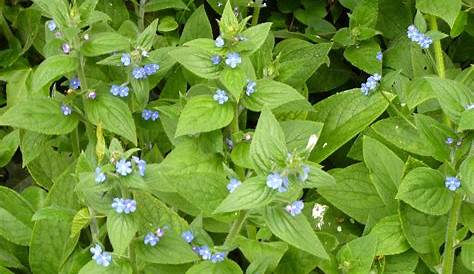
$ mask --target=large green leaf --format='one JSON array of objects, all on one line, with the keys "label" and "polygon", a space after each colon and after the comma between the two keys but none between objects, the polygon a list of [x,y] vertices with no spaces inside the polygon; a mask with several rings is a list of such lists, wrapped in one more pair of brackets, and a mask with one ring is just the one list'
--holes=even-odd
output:
[{"label": "large green leaf", "polygon": [[147,2],[145,6],[145,11],[148,12],[159,11],[165,9],[171,9],[186,10],[187,8],[186,4],[181,0],[152,0]]},{"label": "large green leaf", "polygon": [[180,44],[183,44],[194,39],[202,38],[206,38],[213,39],[212,33],[212,29],[203,4],[200,7],[195,10],[191,16],[187,20],[182,32],[180,39]]},{"label": "large green leaf", "polygon": [[126,138],[135,144],[137,143],[136,130],[134,122],[130,111],[126,103],[121,100],[120,99],[107,94],[99,95],[95,100],[89,100],[85,101],[84,107],[88,120],[96,125],[101,124],[103,128]]},{"label": "large green leaf", "polygon": [[33,90],[39,90],[49,83],[63,75],[71,72],[77,69],[78,63],[79,65],[77,57],[66,55],[56,55],[48,58],[41,63],[36,70],[33,75],[33,80],[32,84]]},{"label": "large green leaf", "polygon": [[0,167],[2,167],[8,164],[16,151],[19,145],[20,141],[20,137],[19,130],[14,130],[8,134],[3,137],[0,141]]},{"label": "large green leaf", "polygon": [[92,34],[90,40],[84,43],[81,48],[81,52],[86,56],[97,56],[109,53],[120,51],[125,51],[130,49],[130,43],[129,39],[115,32],[103,32],[101,33]]},{"label": "large green leaf", "polygon": [[[386,110],[389,103],[385,100],[381,94],[377,93],[371,96],[363,96],[358,88],[344,92],[338,93],[317,103],[314,107],[314,112],[311,116],[311,120],[315,120],[324,123],[323,130],[316,146],[311,155],[310,159],[315,162],[320,162],[325,159],[336,150],[364,129]],[[386,95],[393,98],[391,94]]]},{"label": "large green leaf", "polygon": [[244,182],[225,198],[215,211],[216,213],[229,212],[247,209],[251,209],[261,207],[266,205],[270,203],[275,195],[277,193],[266,186],[266,178],[263,176],[252,177]]},{"label": "large green leaf", "polygon": [[278,122],[270,110],[264,109],[262,112],[258,121],[254,136],[250,148],[250,156],[257,170],[262,173],[268,173],[276,168],[284,166],[288,152],[286,147],[284,134]]},{"label": "large green leaf", "polygon": [[208,79],[215,79],[219,78],[220,73],[220,67],[216,65],[212,64],[211,60],[212,54],[206,50],[195,47],[180,47],[170,52],[170,55],[176,59],[180,64],[193,73],[200,77]]},{"label": "large green leaf", "polygon": [[287,212],[286,212],[282,206],[277,206],[275,207],[268,207],[265,209],[264,216],[266,223],[271,231],[271,232],[284,241],[296,247],[320,258],[328,259],[329,257],[324,248],[307,219],[303,214],[292,216]]},{"label": "large green leaf", "polygon": [[466,109],[461,115],[459,123],[459,130],[463,131],[470,130],[474,130],[474,110],[470,109]]},{"label": "large green leaf", "polygon": [[269,264],[269,270],[272,271],[277,267],[282,257],[288,249],[288,244],[281,242],[263,242],[256,240],[249,239],[242,237],[237,238],[237,243],[239,246],[239,248],[247,259],[252,263],[257,262],[260,260],[266,260]]},{"label": "large green leaf", "polygon": [[243,91],[243,88],[246,82],[247,78],[245,72],[242,68],[238,67],[233,69],[231,68],[226,67],[222,72],[220,77],[219,80],[225,88],[226,90],[230,92],[237,102],[240,98]]},{"label": "large green leaf", "polygon": [[449,1],[439,0],[416,0],[416,8],[421,11],[425,13],[431,14],[441,18],[446,22],[452,27],[453,26],[457,16],[461,9],[461,0],[453,0]]},{"label": "large green leaf", "polygon": [[137,254],[139,258],[145,261],[150,263],[169,264],[180,264],[193,262],[198,261],[198,257],[189,244],[184,241],[179,235],[171,231],[165,231],[165,235],[159,239],[161,240],[154,246],[145,245],[142,240],[138,240],[134,243]]},{"label": "large green leaf", "polygon": [[228,101],[221,105],[213,99],[211,95],[200,95],[191,98],[186,104],[180,115],[176,131],[176,137],[184,135],[197,134],[195,133],[208,132],[222,128],[230,124],[234,116],[234,104]]},{"label": "large green leaf", "polygon": [[378,222],[372,229],[370,233],[374,235],[377,239],[377,244],[376,255],[390,255],[399,254],[404,252],[408,250],[410,246],[406,240],[402,230],[401,224],[398,215],[393,215],[385,217]]},{"label": "large green leaf", "polygon": [[243,105],[247,108],[253,111],[262,111],[263,107],[268,107],[269,109],[273,109],[287,103],[298,100],[304,100],[304,97],[296,90],[292,87],[283,83],[267,79],[262,79],[255,82],[256,83],[255,93],[251,94],[250,96],[244,95],[243,101]]},{"label": "large green leaf", "polygon": [[449,161],[450,153],[450,149],[445,142],[447,137],[455,137],[455,135],[449,127],[428,116],[420,114],[416,114],[415,119],[416,125],[418,129],[420,140],[426,144],[429,144],[425,147],[428,148],[431,156],[439,161]]},{"label": "large green leaf", "polygon": [[78,121],[78,115],[74,113],[67,116],[63,115],[60,102],[51,99],[43,98],[35,98],[14,106],[6,111],[0,118],[0,125],[4,125],[31,130],[37,132],[50,135],[59,135],[68,133],[77,127]]},{"label": "large green leaf", "polygon": [[243,273],[238,264],[233,261],[229,260],[225,260],[224,262],[217,263],[213,263],[209,261],[204,261],[191,267],[187,272],[186,270],[186,274],[200,274],[204,273],[209,274],[241,274]]},{"label": "large green leaf", "polygon": [[255,52],[262,46],[266,39],[269,33],[272,23],[268,22],[253,26],[245,30],[240,34],[245,39],[238,43],[236,47],[237,51],[241,52],[245,51],[249,51],[249,55]]},{"label": "large green leaf", "polygon": [[369,273],[372,263],[374,257],[375,257],[377,245],[377,238],[373,235],[369,234],[369,235],[358,238],[350,242],[345,245],[338,251],[337,256],[338,261],[341,266],[344,273]]},{"label": "large green leaf", "polygon": [[155,40],[157,28],[158,26],[158,19],[156,19],[151,23],[149,24],[143,32],[139,34],[135,42],[136,47],[138,47],[148,51],[149,50],[150,50]]},{"label": "large green leaf", "polygon": [[460,169],[461,187],[468,191],[469,193],[474,194],[474,156],[471,156],[467,158],[462,162]]},{"label": "large green leaf", "polygon": [[107,233],[114,250],[114,253],[121,255],[126,251],[128,247],[135,235],[138,229],[138,224],[133,215],[133,212],[131,215],[125,214],[118,214],[114,212],[109,214],[107,218]]},{"label": "large green leaf", "polygon": [[408,242],[414,250],[422,254],[431,252],[438,249],[439,247],[444,241],[446,230],[447,220],[447,216],[436,216],[428,215],[414,209],[401,201],[399,208],[399,214],[403,232]]},{"label": "large green leaf", "polygon": [[91,260],[80,269],[79,274],[132,274],[133,270],[128,261],[117,259],[114,257],[112,262],[110,266],[105,267],[96,263],[95,261]]},{"label": "large green leaf", "polygon": [[0,218],[3,222],[0,222],[0,236],[11,242],[21,245],[29,245],[29,241],[31,236],[33,224],[31,221],[33,214],[33,208],[25,199],[13,190],[6,187],[0,186]]},{"label": "large green leaf", "polygon": [[344,52],[344,57],[352,64],[358,68],[370,74],[379,73],[380,75],[382,68],[382,62],[376,58],[378,52],[380,52],[380,47],[378,43],[372,40],[371,40],[360,43],[359,45],[348,47]]},{"label": "large green leaf", "polygon": [[350,18],[350,24],[351,28],[358,27],[360,26],[374,28],[377,22],[378,8],[378,0],[360,0],[362,1],[357,1],[357,5],[354,7],[353,12]]}]

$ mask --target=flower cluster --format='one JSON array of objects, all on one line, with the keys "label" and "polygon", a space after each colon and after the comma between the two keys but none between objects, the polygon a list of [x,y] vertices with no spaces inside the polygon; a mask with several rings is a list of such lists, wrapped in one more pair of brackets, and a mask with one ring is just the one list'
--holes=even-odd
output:
[{"label": "flower cluster", "polygon": [[122,213],[128,214],[132,213],[136,211],[136,201],[132,199],[116,198],[114,198],[111,206],[116,212],[117,213],[121,214]]},{"label": "flower cluster", "polygon": [[147,77],[152,75],[156,73],[160,68],[161,67],[157,64],[148,64],[141,67],[137,67],[133,69],[132,74],[134,78],[138,80],[142,79],[146,79]]},{"label": "flower cluster", "polygon": [[361,86],[361,91],[365,96],[369,95],[370,91],[374,91],[377,87],[380,80],[381,80],[381,76],[380,75],[376,73],[368,78],[366,83],[362,83]]},{"label": "flower cluster", "polygon": [[72,108],[69,106],[65,104],[62,104],[61,107],[61,112],[62,112],[64,116],[68,116],[72,114]]},{"label": "flower cluster", "polygon": [[164,235],[164,229],[160,228],[158,228],[154,233],[152,232],[147,233],[144,238],[144,243],[145,245],[156,246],[156,245]]},{"label": "flower cluster", "polygon": [[228,101],[229,98],[228,97],[225,91],[221,89],[217,89],[215,95],[214,93],[213,99],[220,104],[223,104]]},{"label": "flower cluster", "polygon": [[445,186],[451,191],[456,191],[461,185],[461,181],[456,177],[446,177],[445,182]]},{"label": "flower cluster", "polygon": [[235,68],[242,62],[240,54],[236,52],[231,52],[226,55],[226,59],[225,61],[226,65],[227,65],[232,68]]},{"label": "flower cluster", "polygon": [[142,113],[142,118],[146,121],[150,120],[155,121],[160,118],[158,111],[154,111],[146,109],[144,109]]},{"label": "flower cluster", "polygon": [[252,80],[247,80],[246,88],[245,92],[247,96],[249,96],[253,94],[254,93],[255,93],[256,86],[256,82]]},{"label": "flower cluster", "polygon": [[289,184],[288,178],[287,176],[283,176],[279,173],[275,172],[273,172],[267,176],[267,178],[266,185],[272,189],[278,190],[278,192],[286,192],[288,189],[288,182]]},{"label": "flower cluster", "polygon": [[429,48],[433,41],[430,37],[420,32],[414,25],[410,25],[408,28],[407,33],[408,38],[413,42],[414,42],[418,43],[421,48],[425,49]]},{"label": "flower cluster", "polygon": [[129,87],[125,85],[112,85],[110,91],[114,96],[125,97],[127,97],[129,93]]},{"label": "flower cluster", "polygon": [[285,208],[288,213],[293,217],[298,215],[301,214],[302,211],[304,207],[304,205],[303,201],[299,200],[297,200],[292,203],[287,205]]},{"label": "flower cluster", "polygon": [[226,256],[226,253],[222,252],[218,252],[212,253],[210,249],[207,245],[204,245],[204,246],[197,247],[199,246],[194,246],[193,249],[203,260],[209,260],[213,263],[216,263],[224,261]]},{"label": "flower cluster", "polygon": [[95,182],[99,184],[100,183],[101,183],[105,182],[106,178],[106,174],[102,171],[101,167],[96,167],[95,172]]},{"label": "flower cluster", "polygon": [[94,245],[96,246],[90,248],[90,252],[92,253],[92,259],[96,261],[97,264],[105,267],[109,266],[111,262],[112,258],[111,254],[108,252],[103,251],[102,248],[99,244]]},{"label": "flower cluster", "polygon": [[238,187],[241,185],[241,181],[239,181],[239,180],[235,178],[231,178],[228,184],[227,183],[227,188],[230,193],[234,192],[237,188]]}]

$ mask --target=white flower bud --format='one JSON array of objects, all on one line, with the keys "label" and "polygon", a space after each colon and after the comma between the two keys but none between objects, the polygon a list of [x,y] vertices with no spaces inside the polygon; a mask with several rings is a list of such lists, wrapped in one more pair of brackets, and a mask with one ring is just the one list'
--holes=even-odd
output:
[{"label": "white flower bud", "polygon": [[313,135],[311,135],[309,139],[306,147],[306,151],[311,152],[314,148],[316,146],[318,139],[318,135],[317,137],[314,133]]}]

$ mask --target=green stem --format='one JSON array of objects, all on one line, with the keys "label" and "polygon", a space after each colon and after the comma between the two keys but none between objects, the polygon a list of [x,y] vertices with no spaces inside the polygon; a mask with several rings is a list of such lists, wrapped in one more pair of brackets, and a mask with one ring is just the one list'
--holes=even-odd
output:
[{"label": "green stem", "polygon": [[455,193],[453,204],[451,210],[449,214],[447,230],[444,251],[442,269],[442,274],[451,274],[453,269],[454,262],[455,242],[457,224],[460,210],[462,202],[462,197],[460,193]]},{"label": "green stem", "polygon": [[254,26],[258,24],[259,17],[260,11],[260,5],[262,4],[262,0],[256,0],[255,2],[255,6],[252,17],[252,26]]},{"label": "green stem", "polygon": [[95,215],[94,209],[90,207],[88,207],[90,217],[91,217],[90,229],[93,243],[95,243],[99,242],[99,229],[96,216]]},{"label": "green stem", "polygon": [[225,240],[223,245],[228,248],[231,248],[234,242],[236,237],[239,235],[247,216],[247,213],[243,211],[239,211],[237,219],[234,222]]},{"label": "green stem", "polygon": [[138,17],[139,15],[138,27],[140,32],[144,32],[143,31],[145,27],[144,26],[145,7],[146,0],[140,0],[139,8],[139,12]]},{"label": "green stem", "polygon": [[[437,72],[440,78],[445,78],[445,65],[444,60],[443,53],[440,40],[438,40],[433,43],[434,52],[435,54],[436,68]],[[438,31],[437,19],[436,16],[430,15],[429,16],[429,21],[431,30],[436,31]]]},{"label": "green stem", "polygon": [[71,137],[72,147],[73,155],[75,158],[79,157],[80,153],[80,147],[79,136],[78,129],[76,126],[76,129],[72,132],[71,133]]}]

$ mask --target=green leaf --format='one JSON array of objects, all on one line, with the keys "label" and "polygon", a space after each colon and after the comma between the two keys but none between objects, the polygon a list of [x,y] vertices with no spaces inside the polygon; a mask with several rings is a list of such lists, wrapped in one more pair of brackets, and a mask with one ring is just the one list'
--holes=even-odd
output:
[{"label": "green leaf", "polygon": [[0,206],[0,219],[3,221],[0,225],[0,235],[9,241],[19,245],[25,246],[29,245],[29,242],[31,237],[32,229],[17,219],[15,212],[10,212]]},{"label": "green leaf", "polygon": [[[261,260],[267,261],[269,265],[268,264],[269,271],[274,271],[283,256],[288,249],[288,244],[279,241],[275,242],[263,242],[256,240],[248,239],[240,236],[237,240],[237,244],[247,260],[251,263],[255,263]],[[259,273],[258,271],[254,273]]]},{"label": "green leaf", "polygon": [[103,32],[101,33],[91,34],[90,40],[84,43],[81,48],[81,52],[86,56],[97,56],[114,52],[121,51],[129,50],[130,46],[130,42],[129,39],[115,32]]},{"label": "green leaf", "polygon": [[247,77],[244,70],[239,67],[233,69],[226,67],[222,72],[219,80],[226,89],[235,99],[238,102],[240,98],[247,80]]},{"label": "green leaf", "polygon": [[411,249],[404,253],[396,255],[388,256],[385,257],[384,273],[391,274],[411,273],[415,273],[415,270],[417,266],[419,258],[417,253]]},{"label": "green leaf", "polygon": [[96,125],[101,124],[103,128],[125,138],[135,144],[137,143],[136,130],[133,118],[127,104],[118,98],[104,94],[99,96],[94,100],[87,100],[84,104],[84,109],[87,117],[90,122]]},{"label": "green leaf", "polygon": [[309,188],[330,187],[334,187],[336,183],[336,181],[334,177],[328,173],[322,170],[320,165],[316,164],[312,162],[305,162],[304,165],[309,167],[310,169],[307,180],[306,180],[300,184],[304,187],[302,188]]},{"label": "green leaf", "polygon": [[449,24],[450,27],[454,27],[453,26],[457,16],[461,9],[461,0],[443,1],[445,0],[416,0],[416,8],[421,11],[425,13],[431,14],[439,17]]},{"label": "green leaf", "polygon": [[76,57],[68,55],[56,55],[48,58],[41,63],[36,70],[33,75],[32,86],[34,91],[38,91],[42,89],[46,85],[59,78],[63,75],[75,71],[79,65],[78,60]]},{"label": "green leaf", "polygon": [[474,259],[474,238],[471,236],[470,240],[468,240],[462,243],[462,246],[460,256],[461,261],[465,267],[471,271],[474,271],[474,265],[472,259],[473,257]]},{"label": "green leaf", "polygon": [[369,137],[370,136],[364,136],[363,141],[363,149],[364,161],[370,172],[370,178],[385,204],[392,210],[395,212],[398,206],[395,197],[397,193],[398,186],[399,186],[404,173],[404,162],[393,152],[377,140]]},{"label": "green leaf", "polygon": [[336,180],[336,186],[321,187],[317,190],[323,197],[336,207],[357,221],[365,224],[369,217],[373,218],[377,220],[390,214],[389,210],[386,206],[370,180],[369,176],[369,172],[362,162],[333,172],[331,174]]},{"label": "green leaf", "polygon": [[169,16],[165,16],[167,17],[162,18],[158,26],[158,31],[161,32],[170,32],[176,30],[179,26],[178,24],[173,17]]},{"label": "green leaf", "polygon": [[178,235],[171,231],[165,231],[165,234],[160,240],[155,247],[144,244],[142,239],[138,240],[134,243],[137,255],[140,259],[150,263],[169,264],[181,264],[193,262],[198,261],[199,259],[195,252],[190,248],[192,247],[183,240],[180,235]]},{"label": "green leaf", "polygon": [[[120,255],[124,254],[135,235],[138,229],[138,225],[133,215],[120,214],[113,212],[107,216],[107,230],[108,236],[113,247],[114,253]],[[137,209],[140,210],[140,204]],[[142,207],[146,205],[141,205]]]},{"label": "green leaf", "polygon": [[213,99],[211,95],[199,95],[201,96],[196,96],[189,99],[181,113],[177,126],[176,133],[176,137],[184,135],[197,134],[195,133],[208,132],[222,128],[230,124],[234,115],[234,107],[233,103],[228,101],[221,105]]},{"label": "green leaf", "polygon": [[183,44],[194,39],[202,38],[206,38],[211,39],[213,38],[211,25],[208,18],[203,4],[200,7],[196,9],[186,22],[183,29],[180,39],[180,44]]},{"label": "green leaf", "polygon": [[22,133],[20,147],[23,162],[22,165],[24,167],[29,163],[35,159],[45,150],[47,145],[49,141],[49,136],[35,132],[27,130]]},{"label": "green leaf", "polygon": [[[324,123],[322,132],[317,144],[309,159],[318,163],[325,159],[340,147],[347,142],[373,122],[379,116],[383,113],[388,106],[387,100],[380,94],[376,93],[371,96],[363,96],[358,88],[344,92],[338,93],[317,103],[314,107],[314,112],[311,116],[312,120],[318,121]],[[387,94],[388,98],[393,98],[392,94]]]},{"label": "green leaf", "polygon": [[424,167],[420,167],[415,169],[414,169],[407,174],[400,185],[397,197],[410,205],[416,209],[430,215],[442,215],[448,212],[451,207],[453,200],[452,193],[444,186],[444,176],[439,171]]},{"label": "green leaf", "polygon": [[211,63],[211,58],[213,54],[203,49],[198,48],[194,47],[180,47],[168,53],[174,58],[182,65],[187,69],[198,76],[202,78],[209,79],[215,79],[219,78],[220,74],[220,67],[215,65]]},{"label": "green leaf", "polygon": [[25,129],[49,135],[60,135],[69,133],[77,127],[78,121],[78,116],[74,113],[68,116],[62,115],[60,102],[51,99],[43,98],[32,98],[26,102],[14,106],[6,111],[0,118],[0,125],[5,125]]},{"label": "green leaf", "polygon": [[263,176],[256,176],[248,179],[244,182],[225,198],[215,211],[217,213],[229,212],[247,209],[252,209],[262,207],[270,203],[275,195],[277,195],[275,191],[266,186],[266,178]]},{"label": "green leaf", "polygon": [[420,114],[415,114],[415,120],[422,143],[423,142],[429,146],[426,146],[429,150],[432,157],[440,161],[449,161],[450,153],[449,145],[448,147],[445,142],[446,138],[450,137],[454,137],[455,135],[448,127],[442,124],[436,120],[428,116]]},{"label": "green leaf", "polygon": [[267,175],[267,173],[276,169],[276,168],[285,166],[288,151],[285,144],[285,139],[283,131],[278,123],[278,122],[270,110],[265,108],[262,112],[258,121],[250,148],[250,156],[258,172]]},{"label": "green leaf", "polygon": [[399,214],[403,232],[407,240],[413,249],[422,254],[431,252],[438,249],[438,248],[444,241],[446,230],[447,216],[438,216],[428,215],[414,209],[401,201],[399,208]]},{"label": "green leaf", "polygon": [[65,27],[69,26],[70,20],[69,14],[70,15],[68,6],[64,0],[34,0],[35,4],[39,6],[44,13],[49,17],[54,19],[58,25],[62,26],[60,27]]},{"label": "green leaf", "polygon": [[204,261],[198,264],[196,264],[187,271],[186,270],[186,274],[204,274],[202,273],[211,274],[241,274],[243,273],[238,264],[231,260],[228,260],[228,259],[223,262],[217,263],[213,263],[209,261]]},{"label": "green leaf", "polygon": [[290,86],[283,83],[267,79],[256,80],[256,86],[255,93],[251,94],[250,96],[244,95],[243,101],[243,105],[247,108],[253,111],[262,111],[262,109],[266,107],[270,109],[273,109],[290,102],[305,99],[297,90]]},{"label": "green leaf", "polygon": [[35,213],[32,218],[32,221],[36,221],[46,219],[53,219],[60,220],[71,221],[74,215],[74,210],[67,208],[56,206],[52,205],[54,206],[50,206],[42,208],[35,212]]},{"label": "green leaf", "polygon": [[370,233],[374,235],[377,239],[377,246],[375,255],[379,256],[382,255],[390,255],[399,254],[404,252],[411,248],[406,240],[402,230],[401,224],[398,215],[393,215],[385,217],[378,222],[372,229]]},{"label": "green leaf", "polygon": [[466,109],[461,115],[460,122],[459,120],[459,125],[458,129],[462,131],[470,130],[474,130],[474,110]]},{"label": "green leaf", "polygon": [[148,12],[159,11],[165,9],[171,9],[186,10],[187,8],[186,4],[182,3],[184,2],[180,0],[151,0],[146,3],[145,7],[145,11]]},{"label": "green leaf", "polygon": [[369,273],[371,268],[372,262],[374,258],[376,253],[377,243],[377,238],[373,235],[369,235],[361,237],[351,241],[343,246],[337,253],[337,257],[338,261],[341,266],[344,273]]},{"label": "green leaf", "polygon": [[377,53],[381,51],[379,44],[373,40],[368,40],[370,41],[365,41],[357,45],[346,48],[344,52],[344,56],[351,64],[360,69],[370,74],[378,73],[380,74],[382,70],[382,62],[376,59]]},{"label": "green leaf", "polygon": [[357,2],[357,4],[353,10],[352,14],[350,17],[350,21],[349,26],[350,24],[351,29],[357,26],[361,26],[375,28],[377,22],[378,8],[378,0],[362,0]]},{"label": "green leaf", "polygon": [[282,127],[285,137],[287,147],[290,152],[295,150],[300,151],[304,151],[308,143],[309,139],[312,135],[320,136],[323,125],[322,123],[304,120],[289,120],[280,122],[280,126]]},{"label": "green leaf", "polygon": [[262,46],[266,39],[269,33],[272,23],[268,22],[253,26],[247,29],[239,34],[246,39],[240,42],[236,46],[236,50],[239,52],[243,52],[248,51],[250,55],[255,52]]},{"label": "green leaf", "polygon": [[112,262],[110,266],[105,267],[96,263],[94,260],[91,260],[80,269],[79,274],[132,274],[133,270],[128,261],[117,259],[114,257]]},{"label": "green leaf", "polygon": [[221,20],[220,18],[219,25],[220,33],[226,35],[224,36],[229,36],[237,34],[236,33],[239,29],[239,23],[237,18],[234,12],[230,1],[227,1],[227,2],[222,13]]},{"label": "green leaf", "polygon": [[474,156],[469,156],[471,157],[466,158],[462,163],[459,170],[460,174],[461,183],[461,187],[468,191],[469,193],[474,194]]},{"label": "green leaf", "polygon": [[48,189],[54,184],[54,180],[61,175],[62,172],[67,168],[70,163],[69,153],[63,153],[56,151],[51,147],[41,152],[39,157],[32,161],[27,165],[28,170],[30,174],[36,183],[44,188]]},{"label": "green leaf", "polygon": [[19,145],[20,141],[20,137],[19,130],[15,130],[4,136],[0,142],[0,167],[3,167],[8,164],[16,151]]},{"label": "green leaf", "polygon": [[307,252],[320,258],[328,259],[329,257],[324,248],[307,219],[303,214],[298,215],[294,217],[287,213],[281,205],[276,207],[267,207],[264,213],[265,221],[272,233],[289,244]]},{"label": "green leaf", "polygon": [[72,220],[70,237],[73,238],[79,235],[82,229],[86,227],[89,224],[90,220],[90,214],[88,209],[87,208],[83,208],[77,212],[74,216]]},{"label": "green leaf", "polygon": [[30,97],[31,87],[30,86],[33,74],[33,70],[30,68],[21,69],[15,70],[10,71],[0,72],[0,80],[7,82],[6,87],[6,97],[7,105],[11,107],[16,104],[28,99]]},{"label": "green leaf", "polygon": [[138,36],[135,45],[138,47],[148,51],[150,50],[155,40],[157,28],[158,26],[158,19],[155,19],[152,23],[148,25],[144,31]]},{"label": "green leaf", "polygon": [[231,159],[233,163],[242,167],[247,168],[253,169],[253,164],[250,158],[250,143],[246,142],[242,142],[237,144],[236,144],[232,150],[231,155]]}]

